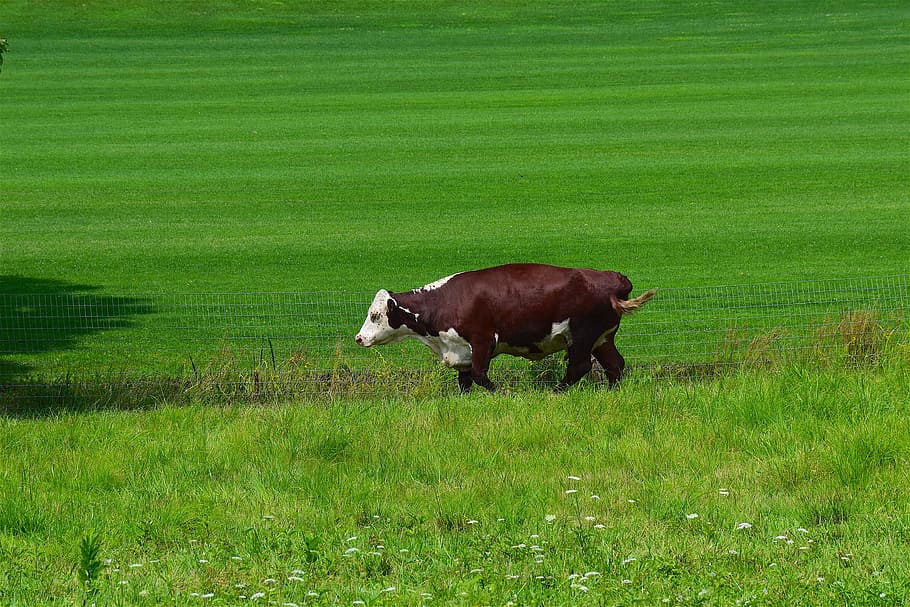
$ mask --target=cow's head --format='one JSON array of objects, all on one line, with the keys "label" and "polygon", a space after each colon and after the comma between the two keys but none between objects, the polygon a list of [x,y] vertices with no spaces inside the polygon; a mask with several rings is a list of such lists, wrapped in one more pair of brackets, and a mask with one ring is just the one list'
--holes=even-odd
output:
[{"label": "cow's head", "polygon": [[370,307],[365,321],[355,339],[356,343],[364,347],[393,343],[415,334],[415,331],[408,327],[408,320],[415,320],[410,312],[399,307],[396,301],[387,290],[380,290],[376,295]]}]

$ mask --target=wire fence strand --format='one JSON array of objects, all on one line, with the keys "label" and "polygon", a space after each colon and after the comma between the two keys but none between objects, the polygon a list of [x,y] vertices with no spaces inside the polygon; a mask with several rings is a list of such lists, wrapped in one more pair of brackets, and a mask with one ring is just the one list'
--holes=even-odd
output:
[{"label": "wire fence strand", "polygon": [[[133,294],[120,296],[89,293],[0,294],[0,405],[28,397],[54,399],[73,394],[73,386],[117,386],[122,393],[140,385],[170,386],[177,391],[207,383],[225,397],[268,389],[277,394],[305,385],[317,391],[336,385],[342,378],[361,387],[380,386],[394,378],[426,382],[450,376],[423,346],[413,341],[380,348],[360,349],[353,340],[374,294],[361,292],[223,293]],[[885,277],[691,288],[665,288],[635,316],[624,320],[616,341],[633,372],[679,372],[791,360],[814,364],[874,364],[889,346],[908,343],[907,307],[910,302],[910,274]],[[511,384],[554,382],[560,372],[558,356],[537,364],[501,356],[490,371]]]}]

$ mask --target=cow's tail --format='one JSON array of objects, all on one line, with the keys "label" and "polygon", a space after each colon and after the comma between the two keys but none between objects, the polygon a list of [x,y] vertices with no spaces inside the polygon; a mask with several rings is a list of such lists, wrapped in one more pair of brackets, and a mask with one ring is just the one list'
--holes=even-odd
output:
[{"label": "cow's tail", "polygon": [[657,293],[657,288],[649,290],[636,298],[629,300],[621,300],[615,297],[612,297],[612,306],[616,313],[620,316],[632,314],[640,308],[647,302]]}]

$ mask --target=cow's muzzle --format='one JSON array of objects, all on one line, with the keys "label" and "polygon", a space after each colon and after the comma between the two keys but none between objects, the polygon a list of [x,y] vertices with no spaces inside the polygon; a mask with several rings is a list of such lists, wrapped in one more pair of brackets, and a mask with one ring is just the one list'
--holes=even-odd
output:
[{"label": "cow's muzzle", "polygon": [[368,347],[372,344],[367,341],[362,335],[359,334],[355,336],[355,342],[359,345],[364,347]]}]

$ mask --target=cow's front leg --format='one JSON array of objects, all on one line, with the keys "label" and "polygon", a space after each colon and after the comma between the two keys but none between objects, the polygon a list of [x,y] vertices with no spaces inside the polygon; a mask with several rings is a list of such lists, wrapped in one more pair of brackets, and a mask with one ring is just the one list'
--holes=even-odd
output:
[{"label": "cow's front leg", "polygon": [[458,375],[458,380],[459,386],[461,393],[465,394],[469,392],[473,383],[472,374],[471,368],[464,370],[459,370]]},{"label": "cow's front leg", "polygon": [[564,378],[555,386],[554,391],[559,392],[564,391],[576,383],[590,371],[592,367],[591,354],[590,348],[584,347],[577,347],[573,345],[569,349],[567,354],[568,362],[566,372]]},{"label": "cow's front leg", "polygon": [[488,372],[494,346],[494,340],[492,339],[480,339],[471,342],[472,353],[471,356],[472,360],[470,374],[473,382],[485,388],[491,392],[495,392],[496,388],[488,376]]}]

